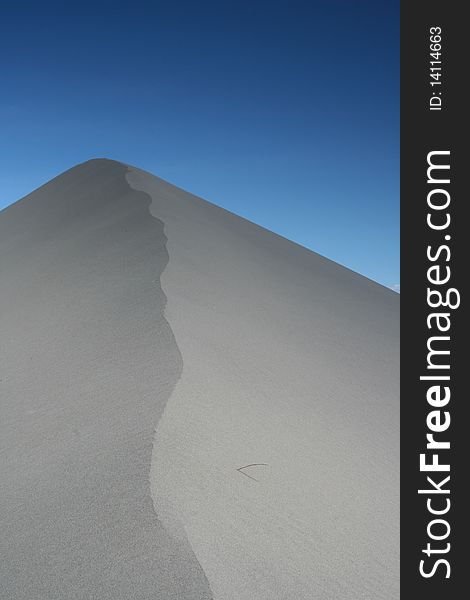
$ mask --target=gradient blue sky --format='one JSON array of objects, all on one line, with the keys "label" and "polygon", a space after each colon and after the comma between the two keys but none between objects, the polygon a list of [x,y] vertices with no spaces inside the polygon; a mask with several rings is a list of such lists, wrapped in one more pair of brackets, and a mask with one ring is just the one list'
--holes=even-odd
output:
[{"label": "gradient blue sky", "polygon": [[2,1],[0,32],[1,85],[0,106],[0,207],[6,206],[73,165],[93,157],[107,157],[136,165],[318,252],[389,287],[399,282],[399,1],[305,0],[280,0],[112,2],[24,2]]}]

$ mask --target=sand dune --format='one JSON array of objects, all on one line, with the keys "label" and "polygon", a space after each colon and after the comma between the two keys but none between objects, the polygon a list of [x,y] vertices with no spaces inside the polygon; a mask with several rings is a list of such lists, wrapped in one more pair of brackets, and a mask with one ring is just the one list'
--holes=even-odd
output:
[{"label": "sand dune", "polygon": [[207,581],[189,547],[176,543],[161,525],[153,509],[148,484],[154,429],[182,369],[182,360],[170,328],[163,314],[165,299],[158,280],[168,261],[162,222],[150,216],[148,196],[130,189],[125,180],[126,167],[110,161],[92,161],[69,171],[0,214],[2,376],[1,427],[2,460],[0,598],[49,599],[210,598]]},{"label": "sand dune", "polygon": [[0,213],[1,301],[2,371],[1,437],[3,494],[0,507],[3,536],[0,596],[7,598],[175,598],[229,600],[396,599],[398,595],[399,406],[398,401],[398,295],[336,264],[140,170],[99,159],[76,167]]}]

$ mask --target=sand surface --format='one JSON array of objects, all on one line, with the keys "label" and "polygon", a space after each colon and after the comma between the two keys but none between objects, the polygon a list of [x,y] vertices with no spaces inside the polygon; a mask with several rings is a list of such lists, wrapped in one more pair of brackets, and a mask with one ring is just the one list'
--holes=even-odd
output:
[{"label": "sand surface", "polygon": [[[157,429],[151,472],[152,488],[157,513],[174,537],[184,531],[208,579],[215,598],[240,600],[393,599],[399,597],[399,295],[290,242],[142,172],[133,170],[126,176],[132,187],[152,196],[151,213],[165,223],[170,262],[161,279],[168,301],[166,315],[183,358],[183,371]],[[241,467],[255,463],[264,464],[237,471]]]},{"label": "sand surface", "polygon": [[140,170],[111,161],[97,160],[79,165],[0,213],[1,309],[1,422],[1,530],[0,597],[9,599],[122,598],[202,600],[374,600],[398,598],[399,566],[399,295],[336,264]]}]

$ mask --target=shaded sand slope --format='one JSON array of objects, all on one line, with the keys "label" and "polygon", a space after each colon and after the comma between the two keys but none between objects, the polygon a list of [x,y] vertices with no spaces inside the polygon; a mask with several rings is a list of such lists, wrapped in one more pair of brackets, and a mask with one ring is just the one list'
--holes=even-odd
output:
[{"label": "shaded sand slope", "polygon": [[0,441],[1,446],[0,549],[0,597],[10,600],[139,599],[207,600],[212,597],[205,577],[185,539],[174,540],[157,521],[150,494],[149,475],[154,429],[182,369],[182,361],[171,330],[163,315],[166,299],[158,281],[168,262],[163,223],[149,214],[149,197],[130,188],[125,178],[127,167],[111,161],[97,160],[77,166],[0,213],[1,298],[0,303],[1,370]]},{"label": "shaded sand slope", "polygon": [[[161,278],[168,303],[165,311],[183,358],[183,371],[157,428],[151,474],[154,503],[160,519],[176,539],[188,539],[218,600],[287,600],[398,599],[399,447],[399,296],[388,289],[139,170],[131,169],[127,178],[132,187],[152,196],[151,214],[164,222],[170,261]],[[255,462],[262,465],[239,469]]]}]

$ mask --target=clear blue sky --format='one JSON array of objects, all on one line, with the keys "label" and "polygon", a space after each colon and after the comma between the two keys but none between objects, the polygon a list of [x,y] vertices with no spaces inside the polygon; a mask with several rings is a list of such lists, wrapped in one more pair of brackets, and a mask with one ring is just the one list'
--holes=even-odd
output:
[{"label": "clear blue sky", "polygon": [[1,89],[0,100],[0,207],[6,206],[66,169],[91,157],[108,157],[141,167],[386,285],[399,284],[399,1],[333,0],[251,0],[120,2],[29,2],[3,1],[0,28]]}]

